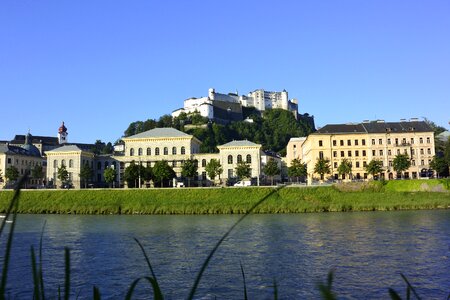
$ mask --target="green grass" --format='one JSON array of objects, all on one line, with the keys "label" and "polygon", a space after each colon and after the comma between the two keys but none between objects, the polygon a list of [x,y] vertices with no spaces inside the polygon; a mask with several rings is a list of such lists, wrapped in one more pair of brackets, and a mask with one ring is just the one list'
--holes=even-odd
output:
[{"label": "green grass", "polygon": [[[107,190],[50,190],[22,191],[20,204],[18,209],[19,213],[95,214],[242,214],[247,212],[257,201],[270,193],[273,189],[269,187],[254,187],[250,188],[212,188],[208,189],[188,188],[181,189]],[[432,187],[440,184],[438,180],[401,180],[388,182],[384,185],[375,182],[373,186],[364,186],[361,190],[343,191],[337,187],[314,187],[310,188],[288,187],[273,194],[263,203],[255,209],[253,213],[287,213],[361,211],[447,208],[450,208],[450,192],[433,192],[419,191],[424,182]],[[3,191],[0,195],[0,212],[5,212],[13,192]]]}]

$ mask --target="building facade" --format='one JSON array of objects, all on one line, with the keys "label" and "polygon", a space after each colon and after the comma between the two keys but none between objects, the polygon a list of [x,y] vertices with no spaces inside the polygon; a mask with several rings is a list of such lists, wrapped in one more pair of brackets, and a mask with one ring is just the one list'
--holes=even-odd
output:
[{"label": "building facade", "polygon": [[367,179],[368,175],[365,168],[371,160],[380,160],[383,165],[382,177],[386,179],[400,178],[401,174],[397,174],[393,168],[393,160],[397,154],[407,154],[410,159],[411,167],[402,174],[407,178],[416,178],[429,175],[430,169],[430,163],[435,153],[434,136],[433,131],[425,122],[412,119],[408,121],[402,119],[401,122],[367,121],[356,124],[341,124],[327,125],[305,138],[291,140],[287,146],[287,157],[291,158],[288,163],[294,158],[298,158],[307,164],[309,182],[318,178],[319,174],[314,174],[314,168],[316,161],[320,158],[330,159],[331,172],[328,178],[337,179],[345,179],[345,175],[339,176],[337,169],[344,158],[352,163],[352,179]]}]

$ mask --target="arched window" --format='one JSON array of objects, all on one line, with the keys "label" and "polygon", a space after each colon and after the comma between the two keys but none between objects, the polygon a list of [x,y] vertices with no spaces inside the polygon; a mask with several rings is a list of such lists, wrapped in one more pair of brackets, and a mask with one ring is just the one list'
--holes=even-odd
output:
[{"label": "arched window", "polygon": [[172,167],[176,167],[177,166],[177,162],[178,161],[174,160],[172,165],[174,166]]},{"label": "arched window", "polygon": [[194,166],[198,168],[198,161],[196,158],[194,161]]},{"label": "arched window", "polygon": [[72,168],[73,166],[73,161],[71,158],[69,161],[69,167]]},{"label": "arched window", "polygon": [[176,147],[173,147],[172,150],[172,155],[176,155],[177,153]]},{"label": "arched window", "polygon": [[146,151],[146,153],[148,156],[151,155],[151,149],[149,146]]},{"label": "arched window", "polygon": [[[64,166],[66,165],[65,162],[64,158],[61,162],[61,165]],[[423,149],[422,150],[423,152]]]},{"label": "arched window", "polygon": [[246,161],[247,163],[251,163],[251,156],[249,153],[246,157]]},{"label": "arched window", "polygon": [[97,169],[100,170],[101,170],[101,162],[98,162],[97,165]]},{"label": "arched window", "polygon": [[160,154],[159,147],[156,147],[155,150],[155,155],[159,155]]},{"label": "arched window", "polygon": [[202,167],[206,167],[206,159],[203,159],[202,162]]},{"label": "arched window", "polygon": [[54,168],[57,168],[58,166],[58,161],[56,160],[54,160],[53,165]]},{"label": "arched window", "polygon": [[237,157],[237,163],[241,163],[242,161],[242,155],[239,154]]},{"label": "arched window", "polygon": [[106,169],[107,169],[109,165],[110,164],[106,161],[105,160],[104,167]]},{"label": "arched window", "polygon": [[130,150],[130,156],[134,156],[134,150],[132,147]]},{"label": "arched window", "polygon": [[183,145],[181,148],[181,154],[184,155],[185,153],[185,148]]},{"label": "arched window", "polygon": [[164,151],[163,149],[164,153],[164,155],[168,155],[168,148],[166,147],[164,147]]},{"label": "arched window", "polygon": [[142,148],[139,148],[138,150],[138,154],[140,157],[143,153],[143,152]]},{"label": "arched window", "polygon": [[421,136],[419,139],[420,144],[424,143],[423,142],[423,138]]},{"label": "arched window", "polygon": [[228,164],[232,164],[233,163],[233,159],[232,155],[229,155],[228,158]]}]

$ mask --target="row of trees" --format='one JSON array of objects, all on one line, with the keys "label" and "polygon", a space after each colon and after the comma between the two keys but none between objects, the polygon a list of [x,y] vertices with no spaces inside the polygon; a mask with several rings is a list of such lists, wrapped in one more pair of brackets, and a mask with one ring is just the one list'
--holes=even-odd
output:
[{"label": "row of trees", "polygon": [[[7,168],[6,168],[4,176],[6,180],[6,181],[10,182],[12,181],[16,181],[19,177],[20,176],[19,171],[15,166],[11,166]],[[40,180],[44,178],[44,176],[43,167],[40,165],[36,165],[31,169],[30,174],[32,179]],[[3,176],[1,172],[0,173],[0,181],[2,180]]]}]

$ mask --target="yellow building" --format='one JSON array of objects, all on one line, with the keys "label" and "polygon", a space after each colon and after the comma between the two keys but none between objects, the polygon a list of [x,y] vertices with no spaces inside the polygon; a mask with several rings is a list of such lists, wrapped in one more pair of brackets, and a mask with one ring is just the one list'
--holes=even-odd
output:
[{"label": "yellow building", "polygon": [[337,170],[343,159],[349,160],[352,165],[352,171],[351,178],[356,179],[367,179],[368,177],[365,167],[372,159],[380,160],[383,164],[383,171],[381,176],[387,179],[392,179],[400,177],[393,169],[393,160],[397,154],[406,154],[410,157],[411,167],[403,173],[405,178],[417,178],[429,175],[430,163],[435,153],[434,136],[433,131],[425,122],[413,118],[409,121],[403,120],[399,122],[385,122],[381,120],[356,124],[338,124],[326,125],[304,139],[300,140],[291,140],[287,146],[287,157],[300,159],[307,164],[309,182],[320,177],[314,173],[314,167],[318,158],[325,158],[330,160],[331,173],[327,175],[332,179],[345,179],[345,175],[340,177]]}]

